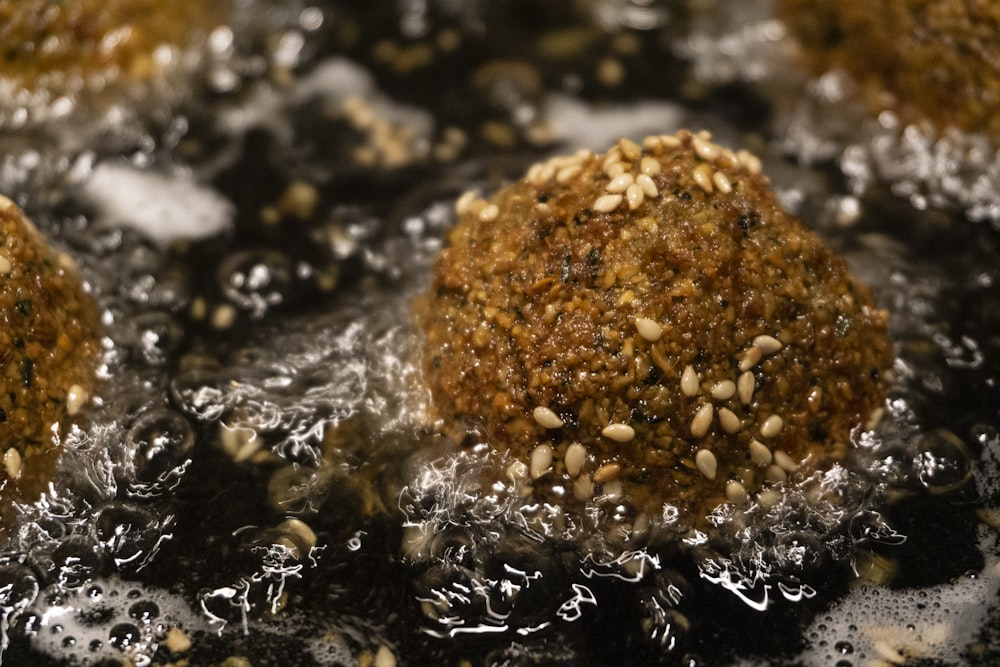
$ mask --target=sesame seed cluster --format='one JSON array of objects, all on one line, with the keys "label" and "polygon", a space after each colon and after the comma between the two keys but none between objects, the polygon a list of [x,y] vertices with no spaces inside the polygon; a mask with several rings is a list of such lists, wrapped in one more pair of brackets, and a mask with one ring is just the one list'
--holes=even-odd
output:
[{"label": "sesame seed cluster", "polygon": [[876,308],[871,294],[812,233],[780,207],[754,155],[716,145],[708,133],[682,132],[635,141],[622,140],[601,156],[586,150],[533,165],[524,177],[487,200],[468,192],[455,203],[458,221],[434,267],[432,286],[416,307],[426,338],[427,377],[441,417],[457,432],[471,421],[482,426],[495,447],[511,451],[520,462],[506,472],[539,498],[564,504],[605,497],[657,515],[669,503],[693,526],[721,501],[743,503],[770,483],[782,481],[801,467],[822,467],[845,456],[852,428],[864,423],[884,400],[884,371],[892,364],[886,312]]},{"label": "sesame seed cluster", "polygon": [[10,499],[33,499],[49,480],[57,453],[57,426],[65,416],[77,413],[90,397],[99,350],[97,309],[90,296],[84,293],[69,257],[52,251],[32,224],[10,199],[0,196],[0,351],[0,449],[0,484],[4,511],[9,511]]}]

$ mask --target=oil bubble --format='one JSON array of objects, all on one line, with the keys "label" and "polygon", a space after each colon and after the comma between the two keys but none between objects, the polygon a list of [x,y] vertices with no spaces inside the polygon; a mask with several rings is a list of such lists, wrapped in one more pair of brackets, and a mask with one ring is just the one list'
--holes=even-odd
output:
[{"label": "oil bubble", "polygon": [[36,576],[28,567],[15,563],[0,565],[0,607],[7,609],[22,609],[33,603],[39,592],[39,585]]},{"label": "oil bubble", "polygon": [[931,493],[940,494],[956,490],[965,485],[972,478],[972,468],[969,454],[964,442],[949,430],[939,429],[924,436],[920,445],[921,452],[918,456],[916,464],[920,481]]},{"label": "oil bubble", "polygon": [[216,364],[201,360],[197,363],[189,361],[190,365],[180,371],[171,381],[169,389],[172,400],[185,412],[198,419],[211,420],[218,418],[224,410],[223,401],[225,394],[219,387],[223,382],[223,374]]},{"label": "oil bubble", "polygon": [[135,345],[142,360],[147,364],[153,366],[161,366],[167,363],[179,347],[184,337],[184,330],[174,317],[164,312],[153,311],[135,316],[133,323],[136,339]]},{"label": "oil bubble", "polygon": [[293,294],[295,272],[291,260],[286,254],[269,250],[260,251],[243,251],[232,254],[223,260],[218,270],[217,277],[218,286],[222,294],[240,309],[249,313],[252,318],[261,319],[269,309],[287,302]]},{"label": "oil bubble", "polygon": [[124,650],[137,643],[141,637],[141,633],[138,627],[130,623],[120,623],[111,628],[109,635],[109,641],[110,645],[120,650]]},{"label": "oil bubble", "polygon": [[129,566],[139,567],[150,559],[155,553],[157,542],[157,532],[164,527],[153,513],[144,508],[126,503],[115,502],[108,505],[102,509],[96,520],[96,534],[101,545],[112,558],[118,567]]},{"label": "oil bubble", "polygon": [[134,453],[134,480],[128,485],[132,494],[141,497],[154,496],[177,486],[189,463],[189,455],[194,443],[194,432],[187,420],[177,412],[165,408],[147,412],[137,419],[126,435],[127,444]]},{"label": "oil bubble", "polygon": [[151,601],[146,600],[137,602],[130,606],[128,610],[128,615],[134,619],[145,622],[149,622],[156,618],[160,615],[160,610],[157,604]]},{"label": "oil bubble", "polygon": [[98,545],[91,540],[81,536],[75,536],[67,539],[57,546],[51,555],[51,560],[49,566],[49,573],[66,589],[72,589],[81,587],[103,572],[105,562]]}]

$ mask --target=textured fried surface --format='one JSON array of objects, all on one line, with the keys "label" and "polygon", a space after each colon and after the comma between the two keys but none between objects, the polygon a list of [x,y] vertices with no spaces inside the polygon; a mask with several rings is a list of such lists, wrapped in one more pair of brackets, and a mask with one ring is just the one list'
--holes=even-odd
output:
[{"label": "textured fried surface", "polygon": [[[641,146],[623,140],[605,155],[583,153],[533,166],[526,177],[496,193],[488,202],[466,196],[458,201],[459,219],[435,265],[432,287],[416,308],[426,339],[427,377],[442,419],[458,428],[466,417],[481,423],[496,448],[508,448],[529,466],[539,444],[553,448],[551,471],[533,470],[535,492],[546,500],[571,503],[611,489],[644,511],[659,512],[665,502],[697,517],[727,496],[737,501],[799,465],[821,466],[844,456],[853,427],[863,423],[884,399],[882,372],[892,363],[886,313],[875,308],[870,290],[854,281],[845,267],[811,231],[781,209],[754,156],[713,145],[708,134],[650,137]],[[565,460],[571,442],[587,450],[582,472]],[[561,426],[535,413],[539,406],[552,410]],[[611,192],[624,186],[619,201]],[[743,388],[733,393],[726,380]],[[701,425],[692,423],[702,409]]]},{"label": "textured fried surface", "polygon": [[48,481],[58,453],[56,437],[58,425],[77,401],[92,389],[99,349],[97,308],[72,271],[47,245],[34,227],[10,200],[0,196],[0,450],[4,463],[0,468],[3,500],[18,498],[27,499],[36,496]]},{"label": "textured fried surface", "polygon": [[200,0],[181,2],[165,2],[153,0],[0,0],[0,43],[5,47],[0,63],[0,76],[15,80],[27,88],[44,87],[66,92],[80,86],[91,87],[121,74],[136,79],[148,77],[158,66],[155,51],[161,45],[184,47],[201,31],[213,28],[224,16],[229,3]]},{"label": "textured fried surface", "polygon": [[990,0],[886,0],[872,3],[864,0],[782,0],[778,12],[801,44],[806,61],[817,73],[842,67],[859,83],[866,101],[876,113],[885,109],[896,110],[907,123],[929,118],[938,128],[953,126],[968,132],[985,132],[997,139],[1000,133],[1000,3]]}]

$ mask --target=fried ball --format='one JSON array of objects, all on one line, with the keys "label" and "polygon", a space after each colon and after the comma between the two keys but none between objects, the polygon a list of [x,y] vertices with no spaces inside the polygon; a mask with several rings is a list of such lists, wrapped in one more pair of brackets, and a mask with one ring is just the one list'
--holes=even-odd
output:
[{"label": "fried ball", "polygon": [[11,500],[34,500],[50,479],[57,458],[60,425],[66,417],[77,413],[86,402],[93,389],[99,349],[97,308],[75,275],[68,259],[53,252],[33,225],[10,199],[0,196],[0,452],[4,461],[0,471],[0,496],[4,515],[9,516]]},{"label": "fried ball", "polygon": [[870,289],[856,282],[819,238],[781,208],[754,156],[715,145],[708,133],[648,137],[641,145],[624,139],[602,156],[586,151],[534,165],[523,178],[486,200],[467,193],[455,204],[459,218],[434,266],[431,288],[417,303],[417,316],[425,336],[426,375],[439,416],[458,438],[469,427],[481,429],[493,446],[517,457],[538,498],[565,505],[602,497],[625,501],[638,511],[671,514],[695,524],[725,499],[741,505],[769,481],[781,481],[798,469],[822,468],[846,456],[854,427],[864,424],[885,399],[884,372],[892,364],[886,312],[875,307]]},{"label": "fried ball", "polygon": [[838,68],[846,70],[860,87],[864,99],[875,113],[888,109],[897,112],[905,122],[931,121],[939,130],[951,126],[967,132],[983,132],[995,138],[1000,137],[1000,3],[989,1],[939,0],[888,0],[876,3],[859,0],[781,0],[779,14],[799,42],[807,64],[818,73]]},{"label": "fried ball", "polygon": [[0,60],[0,78],[14,82],[26,90],[46,89],[55,96],[76,94],[80,89],[99,89],[122,76],[133,81],[146,80],[169,65],[156,51],[163,45],[183,49],[201,39],[226,16],[229,3],[225,1],[199,0],[184,2],[165,2],[154,0],[0,0],[0,42],[3,46],[3,56]]}]

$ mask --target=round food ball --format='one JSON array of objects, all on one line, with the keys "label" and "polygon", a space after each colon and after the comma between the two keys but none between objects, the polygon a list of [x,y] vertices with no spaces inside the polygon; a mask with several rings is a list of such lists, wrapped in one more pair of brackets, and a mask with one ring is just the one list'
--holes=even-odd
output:
[{"label": "round food ball", "polygon": [[969,132],[981,132],[1000,139],[1000,4],[994,1],[968,2],[961,0],[887,0],[879,2],[845,2],[841,0],[782,0],[778,12],[802,47],[803,57],[816,73],[838,68],[846,70],[859,85],[864,98],[875,113],[888,109],[897,112],[905,122],[931,121],[938,129],[953,127]]},{"label": "round food ball", "polygon": [[229,1],[197,0],[182,2],[151,0],[0,0],[0,42],[5,46],[0,62],[0,81],[7,81],[7,90],[28,91],[32,94],[43,93],[49,100],[74,98],[83,92],[98,92],[117,82],[145,82],[177,67],[183,50],[204,40],[210,30],[227,16]]},{"label": "round food ball", "polygon": [[0,195],[0,454],[4,463],[0,468],[0,496],[4,515],[8,517],[11,500],[33,500],[49,481],[57,456],[61,421],[81,410],[93,388],[100,345],[98,334],[98,312],[92,298],[84,292],[67,259],[59,256],[49,248],[40,234],[12,201]]},{"label": "round food ball", "polygon": [[649,137],[640,145],[624,139],[602,156],[585,151],[532,166],[526,176],[485,201],[467,193],[456,204],[459,218],[433,268],[432,285],[416,307],[425,338],[426,375],[439,416],[458,438],[469,428],[481,428],[495,448],[512,453],[540,499],[566,506],[602,497],[627,502],[639,511],[677,516],[693,525],[725,499],[740,504],[770,481],[782,481],[798,469],[820,468],[845,457],[854,427],[864,424],[885,399],[884,373],[892,361],[885,311],[876,308],[870,290],[856,281],[819,238],[781,208],[754,156],[717,146],[707,133]]}]

